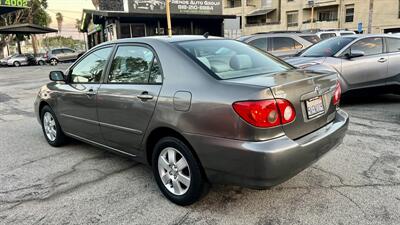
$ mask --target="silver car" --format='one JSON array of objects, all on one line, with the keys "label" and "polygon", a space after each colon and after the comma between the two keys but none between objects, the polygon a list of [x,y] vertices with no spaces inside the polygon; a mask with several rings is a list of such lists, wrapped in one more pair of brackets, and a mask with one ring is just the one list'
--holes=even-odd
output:
[{"label": "silver car", "polygon": [[57,49],[48,50],[44,57],[48,63],[49,62],[51,65],[55,65],[59,63],[59,62],[74,61],[80,57],[84,52],[83,51],[79,51],[69,48],[55,48]]},{"label": "silver car", "polygon": [[299,33],[262,33],[254,35],[246,36],[237,39],[240,41],[242,41],[260,49],[261,50],[266,51],[278,57],[283,58],[293,56],[312,45],[320,41],[319,37],[315,34]]},{"label": "silver car", "polygon": [[340,94],[336,73],[326,73],[298,70],[282,61],[238,41],[219,38],[198,36],[175,36],[126,39],[101,44],[90,50],[65,72],[55,71],[50,73],[51,82],[42,87],[38,93],[34,108],[47,142],[54,147],[67,143],[67,137],[77,139],[105,149],[125,155],[152,167],[156,182],[163,194],[176,204],[187,205],[197,201],[207,189],[207,183],[233,184],[255,188],[263,188],[281,183],[295,175],[341,143],[348,125],[348,115],[339,108]]},{"label": "silver car", "polygon": [[28,65],[32,64],[33,56],[29,54],[16,54],[7,59],[7,65],[9,66],[13,66],[18,67],[24,65]]},{"label": "silver car", "polygon": [[338,72],[341,86],[343,93],[350,90],[364,88],[380,86],[396,85],[400,85],[400,37],[392,35],[353,35],[349,36],[337,37],[325,40],[311,47],[303,52],[297,57],[286,59],[289,63],[303,69],[307,68],[314,69],[321,68]]}]

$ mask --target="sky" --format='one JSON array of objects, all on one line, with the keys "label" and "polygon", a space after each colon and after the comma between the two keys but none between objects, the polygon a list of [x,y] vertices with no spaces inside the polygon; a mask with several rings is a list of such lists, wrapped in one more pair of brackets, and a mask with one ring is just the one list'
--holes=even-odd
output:
[{"label": "sky", "polygon": [[61,34],[63,36],[71,36],[75,39],[83,39],[83,34],[78,32],[75,26],[75,19],[81,19],[83,9],[94,9],[94,7],[91,0],[48,0],[48,7],[46,11],[52,18],[52,22],[49,26],[53,28],[57,29],[57,21],[55,17],[56,13],[59,12],[63,15],[63,24]]}]

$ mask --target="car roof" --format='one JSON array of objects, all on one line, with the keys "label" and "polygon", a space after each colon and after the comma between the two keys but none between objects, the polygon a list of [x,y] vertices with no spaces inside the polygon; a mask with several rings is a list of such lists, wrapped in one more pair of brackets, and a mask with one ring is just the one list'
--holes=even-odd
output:
[{"label": "car roof", "polygon": [[338,36],[338,38],[340,38],[351,37],[359,39],[361,38],[376,37],[385,37],[400,38],[400,36],[396,35],[388,34],[352,34],[354,35]]},{"label": "car roof", "polygon": [[103,43],[99,45],[111,44],[126,43],[133,42],[131,43],[138,42],[146,42],[151,40],[154,41],[154,40],[164,42],[170,43],[186,41],[205,40],[220,40],[225,39],[221,37],[211,36],[206,37],[202,35],[174,35],[170,37],[168,36],[152,36],[142,37],[130,38],[120,39]]}]

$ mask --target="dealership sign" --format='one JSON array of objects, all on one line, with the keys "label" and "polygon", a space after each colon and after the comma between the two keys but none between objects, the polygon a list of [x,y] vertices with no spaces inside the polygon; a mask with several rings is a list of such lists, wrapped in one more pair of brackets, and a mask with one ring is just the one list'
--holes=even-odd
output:
[{"label": "dealership sign", "polygon": [[[222,14],[222,0],[171,0],[170,9],[172,14],[197,14],[218,15]],[[165,0],[129,0],[128,3],[129,12],[145,13],[154,14],[154,13],[163,14],[165,13]]]}]

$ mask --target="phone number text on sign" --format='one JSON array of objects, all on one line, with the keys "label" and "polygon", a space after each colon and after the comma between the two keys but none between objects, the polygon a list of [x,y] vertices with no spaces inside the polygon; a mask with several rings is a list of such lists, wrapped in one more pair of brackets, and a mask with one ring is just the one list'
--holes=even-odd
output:
[{"label": "phone number text on sign", "polygon": [[25,7],[29,6],[28,5],[28,0],[1,0],[1,5],[6,6]]}]

